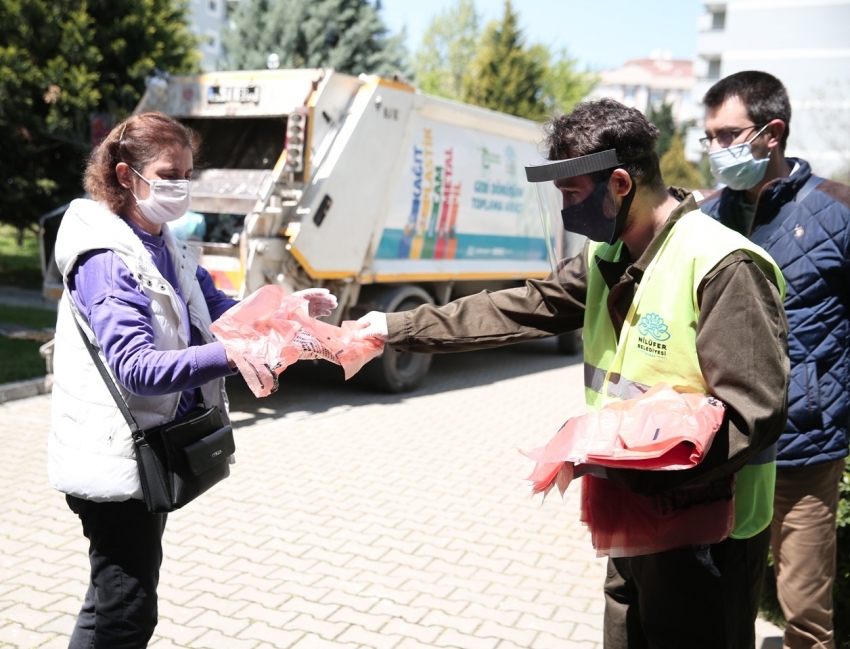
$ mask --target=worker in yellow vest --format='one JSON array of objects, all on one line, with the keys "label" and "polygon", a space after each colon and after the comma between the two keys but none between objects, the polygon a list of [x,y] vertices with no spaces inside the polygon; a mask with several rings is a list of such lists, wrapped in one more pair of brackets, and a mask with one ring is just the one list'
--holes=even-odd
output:
[{"label": "worker in yellow vest", "polygon": [[609,99],[579,104],[570,114],[553,117],[547,124],[548,162],[526,167],[527,179],[537,188],[545,221],[556,215],[565,229],[588,237],[583,253],[561,261],[547,280],[530,280],[521,288],[475,294],[438,307],[427,305],[401,313],[371,312],[361,319],[360,337],[380,337],[397,349],[428,353],[450,352],[486,348],[562,334],[583,327],[586,399],[590,412],[613,400],[634,398],[661,381],[683,390],[710,394],[727,404],[726,417],[701,465],[679,471],[607,470],[607,479],[640,495],[670,495],[668,502],[682,503],[682,494],[734,498],[735,523],[729,538],[709,546],[690,546],[639,556],[609,559],[605,591],[604,645],[606,649],[665,648],[747,649],[754,646],[754,627],[768,547],[775,472],[775,443],[785,424],[788,380],[787,323],[782,304],[785,283],[774,261],[760,248],[700,212],[693,194],[664,186],[655,147],[659,131],[640,112]]}]

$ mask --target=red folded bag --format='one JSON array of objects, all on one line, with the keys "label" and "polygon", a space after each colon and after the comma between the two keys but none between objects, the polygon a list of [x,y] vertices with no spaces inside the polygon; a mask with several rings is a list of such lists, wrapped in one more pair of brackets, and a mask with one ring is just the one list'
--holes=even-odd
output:
[{"label": "red folded bag", "polygon": [[581,520],[589,527],[593,544],[599,555],[632,556],[665,550],[685,545],[715,543],[727,537],[732,528],[734,514],[732,480],[680,489],[653,497],[638,495],[603,478],[606,467],[648,470],[680,470],[696,466],[705,456],[723,420],[725,408],[720,401],[706,394],[677,392],[667,384],[659,383],[639,398],[609,403],[598,411],[568,420],[547,445],[523,453],[538,463],[529,478],[533,483],[533,493],[548,493],[554,485],[563,494],[574,478],[583,476]]}]

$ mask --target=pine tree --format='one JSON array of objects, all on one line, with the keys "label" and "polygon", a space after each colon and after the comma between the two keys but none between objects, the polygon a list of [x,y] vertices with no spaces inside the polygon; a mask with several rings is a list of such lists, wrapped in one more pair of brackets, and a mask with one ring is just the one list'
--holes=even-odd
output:
[{"label": "pine tree", "polygon": [[538,45],[542,50],[540,58],[548,61],[544,82],[543,99],[548,115],[555,112],[568,113],[591,92],[598,81],[598,76],[588,72],[577,71],[577,60],[570,57],[566,49],[551,51],[543,45]]},{"label": "pine tree", "polygon": [[232,69],[261,69],[266,67],[266,60],[269,54],[277,54],[282,68],[329,67],[351,74],[370,73],[391,76],[398,73],[406,74],[406,52],[403,45],[404,33],[390,37],[379,15],[380,2],[373,4],[368,0],[249,0],[241,2],[233,17],[234,28],[225,32],[222,37]]},{"label": "pine tree", "polygon": [[538,47],[526,48],[518,22],[518,15],[514,11],[510,0],[505,0],[504,13],[501,21],[492,21],[485,31],[478,55],[471,65],[471,73],[465,78],[463,101],[534,120],[542,120],[547,115],[547,107],[544,98],[544,87],[546,82],[547,62],[544,49]]},{"label": "pine tree", "polygon": [[661,157],[660,164],[661,173],[665,183],[670,186],[682,187],[688,189],[703,189],[704,181],[702,175],[697,167],[686,159],[684,153],[684,146],[681,136],[676,132],[673,136],[668,149],[665,154]]},{"label": "pine tree", "polygon": [[91,144],[91,113],[105,113],[119,120],[133,110],[144,89],[145,78],[156,68],[174,73],[198,70],[197,42],[186,26],[185,9],[169,0],[149,0],[142,2],[115,0],[0,0],[0,143],[0,220],[21,229],[32,227],[40,215],[81,194],[81,175]]},{"label": "pine tree", "polygon": [[658,105],[650,105],[646,118],[659,129],[660,133],[657,141],[656,152],[662,158],[671,145],[676,131],[676,127],[673,116],[671,104],[665,102]]},{"label": "pine tree", "polygon": [[473,0],[457,0],[456,4],[437,15],[425,30],[422,44],[414,58],[414,79],[418,87],[426,93],[458,100],[463,96],[463,85],[470,63],[476,56],[480,37],[479,18]]}]

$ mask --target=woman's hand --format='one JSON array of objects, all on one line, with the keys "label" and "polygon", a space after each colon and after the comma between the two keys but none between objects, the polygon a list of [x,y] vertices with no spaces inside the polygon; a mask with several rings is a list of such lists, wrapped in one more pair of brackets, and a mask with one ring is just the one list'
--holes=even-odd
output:
[{"label": "woman's hand", "polygon": [[293,295],[300,297],[308,301],[308,310],[309,316],[313,318],[330,315],[333,309],[337,307],[338,303],[336,297],[324,288],[310,288],[294,292]]}]

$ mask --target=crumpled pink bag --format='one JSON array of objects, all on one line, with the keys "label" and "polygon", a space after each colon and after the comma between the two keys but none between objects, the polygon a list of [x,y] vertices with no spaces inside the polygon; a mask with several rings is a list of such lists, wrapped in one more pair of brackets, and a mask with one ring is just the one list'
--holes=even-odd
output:
[{"label": "crumpled pink bag", "polygon": [[546,446],[521,452],[538,463],[530,477],[534,493],[547,492],[556,484],[563,495],[571,479],[592,470],[582,464],[606,467],[652,470],[673,470],[689,468],[698,464],[709,449],[714,436],[723,420],[725,406],[712,396],[699,393],[679,393],[667,384],[659,383],[638,398],[613,402],[595,412],[569,419]]},{"label": "crumpled pink bag", "polygon": [[538,463],[529,478],[533,483],[533,493],[547,493],[556,485],[562,496],[573,479],[582,476],[581,519],[588,527],[593,545],[599,556],[627,557],[662,551],[684,546],[717,543],[728,536],[734,523],[733,482],[726,478],[712,484],[681,488],[651,497],[636,494],[604,478],[604,467],[652,470],[680,470],[696,466],[707,453],[724,417],[725,405],[708,394],[679,393],[661,382],[639,398],[610,403],[598,411],[569,420],[546,446],[522,453]]},{"label": "crumpled pink bag", "polygon": [[354,321],[345,321],[339,327],[308,317],[308,300],[287,293],[281,286],[266,285],[226,311],[210,328],[234,361],[252,392],[258,397],[268,396],[278,388],[278,376],[291,364],[301,359],[323,359],[342,366],[346,380],[355,374],[368,362],[383,352],[383,343],[373,338],[359,339],[354,335],[361,327]]}]

